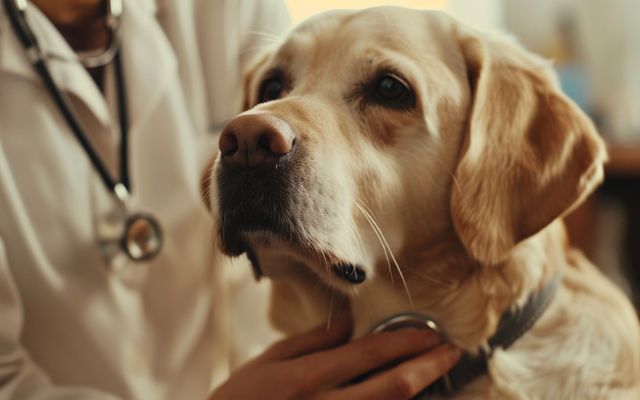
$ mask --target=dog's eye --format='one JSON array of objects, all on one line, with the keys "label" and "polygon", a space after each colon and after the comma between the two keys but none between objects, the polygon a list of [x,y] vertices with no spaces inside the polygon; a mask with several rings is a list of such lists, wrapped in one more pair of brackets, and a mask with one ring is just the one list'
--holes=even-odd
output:
[{"label": "dog's eye", "polygon": [[258,99],[260,103],[266,102],[270,101],[275,100],[281,97],[284,90],[284,84],[280,78],[271,78],[266,80],[262,83],[260,87]]},{"label": "dog's eye", "polygon": [[414,102],[414,96],[412,91],[408,85],[404,81],[392,74],[385,74],[376,80],[373,93],[373,97],[375,101],[383,105],[396,108],[405,108],[413,106]]}]

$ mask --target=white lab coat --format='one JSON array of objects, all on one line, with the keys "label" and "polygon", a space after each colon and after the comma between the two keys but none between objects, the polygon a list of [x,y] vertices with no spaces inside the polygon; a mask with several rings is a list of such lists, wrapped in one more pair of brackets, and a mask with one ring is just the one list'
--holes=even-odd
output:
[{"label": "white lab coat", "polygon": [[[28,62],[2,7],[0,11],[0,399],[205,399],[213,380],[220,381],[228,371],[234,339],[243,336],[230,333],[230,317],[225,311],[229,302],[222,270],[211,246],[211,223],[200,202],[198,180],[204,156],[213,155],[217,126],[239,111],[241,68],[261,39],[260,31],[278,32],[289,23],[281,0],[169,1],[158,4],[133,0],[125,2],[123,58],[130,118],[130,170],[135,207],[154,214],[163,226],[165,242],[161,255],[143,264],[126,263],[117,268],[107,263],[95,242],[100,219],[116,205]],[[96,149],[117,177],[119,137],[112,71],[108,70],[104,97],[82,66],[70,61],[50,61],[50,67],[58,86],[68,93]],[[71,55],[71,50],[47,19],[32,5],[27,16],[43,48],[64,58]]]}]

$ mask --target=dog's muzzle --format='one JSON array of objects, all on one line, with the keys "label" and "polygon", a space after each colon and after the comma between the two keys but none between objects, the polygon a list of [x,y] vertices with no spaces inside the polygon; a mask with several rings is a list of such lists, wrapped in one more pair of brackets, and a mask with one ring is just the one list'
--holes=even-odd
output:
[{"label": "dog's muzzle", "polygon": [[301,212],[295,207],[296,187],[300,186],[300,180],[303,152],[299,151],[295,136],[289,124],[281,118],[265,113],[252,113],[241,115],[233,119],[224,129],[219,138],[220,165],[216,178],[219,196],[220,231],[224,253],[235,256],[247,251],[246,234],[258,231],[271,232],[289,241],[296,241],[300,229],[297,215]]}]

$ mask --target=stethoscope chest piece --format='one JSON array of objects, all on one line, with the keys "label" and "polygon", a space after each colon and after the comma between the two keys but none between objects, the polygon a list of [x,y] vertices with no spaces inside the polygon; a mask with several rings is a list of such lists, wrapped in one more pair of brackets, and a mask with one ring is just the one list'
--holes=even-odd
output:
[{"label": "stethoscope chest piece", "polygon": [[127,260],[139,263],[152,260],[161,252],[164,238],[161,226],[157,219],[151,214],[143,212],[129,212],[127,207],[116,207],[105,213],[96,221],[97,233],[97,239],[100,245],[103,256],[111,267],[119,268],[127,264]]},{"label": "stethoscope chest piece", "polygon": [[136,213],[131,215],[126,219],[123,233],[120,245],[125,254],[133,261],[146,261],[155,257],[160,251],[162,247],[163,237],[161,227],[154,217],[149,214],[143,213]]},{"label": "stethoscope chest piece", "polygon": [[407,329],[429,329],[441,334],[441,330],[438,324],[434,320],[427,316],[415,313],[404,313],[395,315],[381,322],[372,328],[371,333],[376,333],[386,331],[395,331]]},{"label": "stethoscope chest piece", "polygon": [[[431,330],[444,337],[445,336],[439,324],[434,320],[428,316],[417,313],[401,313],[386,319],[374,326],[371,330],[372,334],[383,332],[396,331],[410,329],[424,329]],[[448,374],[448,373],[442,376],[441,380],[447,393],[451,393],[452,389],[452,384]],[[432,397],[428,390],[413,398],[417,400],[425,400],[433,398]]]}]

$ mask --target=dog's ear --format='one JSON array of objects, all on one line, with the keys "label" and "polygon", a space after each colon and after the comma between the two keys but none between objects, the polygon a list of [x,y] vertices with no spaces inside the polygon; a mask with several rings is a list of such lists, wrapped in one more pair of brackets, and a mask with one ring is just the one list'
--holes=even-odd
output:
[{"label": "dog's ear", "polygon": [[603,164],[606,159],[606,149],[591,121],[578,107],[561,92],[549,63],[527,52],[507,38],[485,38],[473,33],[458,31],[459,42],[466,62],[472,97],[467,126],[452,188],[451,209],[455,230],[470,255],[482,263],[492,264],[499,263],[517,243],[538,232],[557,218],[566,214],[585,198],[603,180]]}]

